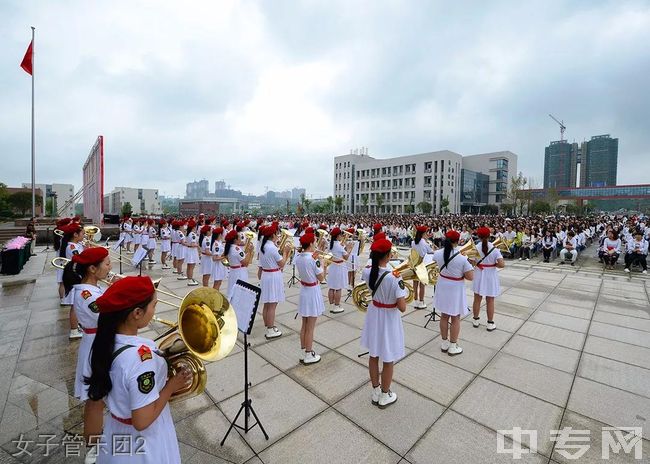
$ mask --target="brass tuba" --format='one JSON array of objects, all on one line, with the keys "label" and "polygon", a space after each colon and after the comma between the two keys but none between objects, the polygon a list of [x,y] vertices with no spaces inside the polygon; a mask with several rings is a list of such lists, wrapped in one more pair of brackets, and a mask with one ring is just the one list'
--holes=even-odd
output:
[{"label": "brass tuba", "polygon": [[459,253],[465,256],[469,259],[473,259],[475,260],[480,259],[480,255],[473,240],[471,238],[467,243],[460,248]]},{"label": "brass tuba", "polygon": [[[367,313],[368,307],[372,300],[372,293],[365,281],[361,281],[354,286],[352,293],[353,301],[358,310]],[[403,282],[408,293],[405,299],[407,304],[412,302],[414,298],[414,291],[412,285],[407,282]]]},{"label": "brass tuba", "polygon": [[493,242],[492,243],[493,246],[503,253],[510,252],[510,248],[512,244],[512,242],[508,240],[507,240],[500,236]]}]

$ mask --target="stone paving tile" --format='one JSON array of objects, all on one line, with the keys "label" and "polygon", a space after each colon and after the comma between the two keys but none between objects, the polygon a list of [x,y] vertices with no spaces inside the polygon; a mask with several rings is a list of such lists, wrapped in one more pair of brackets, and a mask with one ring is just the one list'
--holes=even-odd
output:
[{"label": "stone paving tile", "polygon": [[[293,333],[289,335],[281,337],[273,342],[262,345],[253,349],[258,355],[265,359],[274,366],[283,371],[290,369],[300,364],[299,360],[303,358],[305,352],[300,347],[300,334]],[[317,353],[322,355],[330,350],[328,348],[314,342],[312,348]]]},{"label": "stone paving tile", "polygon": [[621,315],[638,318],[646,319],[650,319],[650,309],[642,309],[630,308],[617,304],[604,304],[599,301],[596,307],[596,311],[600,311],[605,312],[610,314]]},{"label": "stone paving tile", "polygon": [[512,333],[504,331],[499,329],[499,322],[495,315],[495,322],[497,325],[497,329],[489,333],[485,328],[474,328],[469,320],[463,320],[461,323],[461,328],[458,342],[462,347],[465,340],[496,350],[501,348],[512,336]]},{"label": "stone paving tile", "polygon": [[[494,430],[507,430],[517,426],[525,430],[535,430],[539,431],[538,444],[538,452],[546,456],[551,456],[552,444],[548,432],[559,425],[563,409],[551,404],[507,387],[482,378],[477,378],[452,405],[453,410],[470,418],[481,424]],[[527,446],[531,446],[527,436],[522,443]]]},{"label": "stone paving tile", "polygon": [[592,322],[590,329],[589,334],[601,337],[647,348],[650,348],[650,337],[646,332],[628,328],[625,328],[599,322]]},{"label": "stone paving tile", "polygon": [[584,352],[619,361],[645,368],[650,370],[650,348],[646,348],[632,345],[626,343],[589,335],[584,348]]},{"label": "stone paving tile", "polygon": [[586,334],[564,329],[531,321],[527,321],[517,333],[520,335],[573,349],[578,350],[582,348]]},{"label": "stone paving tile", "polygon": [[642,427],[644,439],[650,439],[650,430],[646,425],[647,418],[650,417],[650,399],[628,392],[586,379],[577,376],[566,409],[615,427]]},{"label": "stone paving tile", "polygon": [[577,332],[586,333],[589,326],[589,321],[587,320],[539,310],[533,314],[530,320],[543,324],[544,324],[570,330]]},{"label": "stone paving tile", "polygon": [[462,346],[464,350],[463,355],[451,357],[440,350],[441,337],[437,336],[436,338],[419,349],[418,352],[471,372],[477,374],[483,369],[495,354],[496,350],[472,343],[468,341],[463,341]]},{"label": "stone paving tile", "polygon": [[[398,401],[392,406],[383,410],[372,404],[370,396],[371,392],[370,386],[359,389],[336,404],[334,408],[399,454],[404,455],[429,428],[444,410],[442,406],[417,394],[403,385],[393,382],[391,389],[398,396]],[[404,424],[409,426],[386,427],[386,424]]]},{"label": "stone paving tile", "polygon": [[535,308],[515,305],[502,302],[499,297],[497,301],[496,313],[500,315],[506,315],[517,318],[525,320],[529,318],[531,314],[535,311]]},{"label": "stone paving tile", "polygon": [[[427,432],[418,442],[414,448],[405,455],[409,462],[415,464],[428,464],[434,462],[438,463],[457,464],[479,463],[504,464],[513,462],[511,455],[497,453],[497,433],[449,409]],[[517,462],[532,464],[546,464],[547,459],[535,454],[523,454]],[[503,448],[512,449],[512,441],[506,438]]]},{"label": "stone paving tile", "polygon": [[[279,463],[300,462],[318,464],[346,464],[350,463],[371,464],[394,464],[401,460],[400,456],[353,423],[331,408],[295,430],[289,435],[260,454],[261,460],[265,463]],[[392,426],[399,427],[398,423]]]},{"label": "stone paving tile", "polygon": [[596,311],[593,320],[595,321],[622,327],[632,328],[636,330],[642,330],[640,331],[650,332],[650,320],[622,315],[613,315],[609,313],[601,311]]},{"label": "stone paving tile", "polygon": [[553,313],[561,314],[572,317],[590,320],[592,316],[593,309],[587,309],[559,303],[546,301],[539,306],[538,310]]},{"label": "stone paving tile", "polygon": [[594,299],[586,298],[577,295],[575,296],[570,296],[567,294],[557,294],[553,293],[548,297],[546,301],[560,304],[564,304],[591,310],[594,308]]},{"label": "stone paving tile", "polygon": [[336,348],[347,343],[361,335],[360,330],[338,321],[334,320],[330,320],[316,327],[314,334],[314,340],[319,343],[329,348]]},{"label": "stone paving tile", "polygon": [[643,396],[650,399],[650,370],[590,354],[584,353],[581,359],[578,371],[579,376],[585,378]]},{"label": "stone paving tile", "polygon": [[503,352],[544,365],[570,373],[572,373],[576,371],[579,356],[579,352],[577,351],[525,337],[516,334],[503,348]]}]

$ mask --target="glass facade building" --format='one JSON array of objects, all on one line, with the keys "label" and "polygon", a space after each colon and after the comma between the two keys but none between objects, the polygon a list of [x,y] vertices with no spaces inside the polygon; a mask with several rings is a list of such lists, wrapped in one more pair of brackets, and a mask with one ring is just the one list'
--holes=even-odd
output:
[{"label": "glass facade building", "polygon": [[565,141],[555,141],[545,148],[544,169],[544,188],[576,187],[577,182],[578,143],[571,144]]},{"label": "glass facade building", "polygon": [[[650,198],[650,184],[640,184],[638,185],[626,185],[607,187],[562,188],[556,190],[560,199],[606,199],[629,198]],[[544,189],[531,190],[533,198],[542,198],[546,197],[547,193]]]},{"label": "glass facade building", "polygon": [[488,205],[488,199],[490,179],[489,175],[466,169],[461,169],[461,192],[460,196],[461,204],[461,212],[471,212],[482,206]]},{"label": "glass facade building", "polygon": [[615,186],[617,179],[618,139],[612,139],[609,134],[592,137],[590,141],[584,142],[582,146],[580,185],[582,187],[592,187]]}]

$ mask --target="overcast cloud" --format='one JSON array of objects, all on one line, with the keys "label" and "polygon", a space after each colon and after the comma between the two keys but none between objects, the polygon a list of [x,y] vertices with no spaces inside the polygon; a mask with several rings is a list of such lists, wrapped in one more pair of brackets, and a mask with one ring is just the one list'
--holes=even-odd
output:
[{"label": "overcast cloud", "polygon": [[81,187],[81,167],[97,135],[105,135],[105,190],[118,186],[157,188],[165,195],[183,195],[186,182],[207,177],[213,190],[215,180],[225,179],[234,188],[256,194],[303,185],[315,197],[332,194],[333,156],[347,153],[352,147],[369,146],[370,154],[379,158],[447,149],[466,155],[507,149],[519,154],[519,169],[542,182],[544,146],[559,138],[559,128],[548,116],[549,112],[565,121],[569,142],[607,133],[619,138],[619,183],[649,183],[648,159],[650,140],[650,3],[646,1],[558,1],[522,2],[376,1],[162,1],[44,2],[12,0],[0,3],[0,181],[13,186],[30,180],[30,78],[19,66],[30,39],[30,25],[36,26],[37,183],[65,182]]}]

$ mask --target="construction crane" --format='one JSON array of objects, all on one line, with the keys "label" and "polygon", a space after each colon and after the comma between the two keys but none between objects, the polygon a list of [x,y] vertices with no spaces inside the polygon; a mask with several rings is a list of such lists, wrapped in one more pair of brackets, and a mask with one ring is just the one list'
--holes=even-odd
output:
[{"label": "construction crane", "polygon": [[564,133],[566,129],[566,127],[563,122],[564,121],[560,121],[552,115],[550,113],[549,115],[553,120],[559,124],[560,128],[560,135],[561,133],[560,142],[566,141],[564,139]]}]

